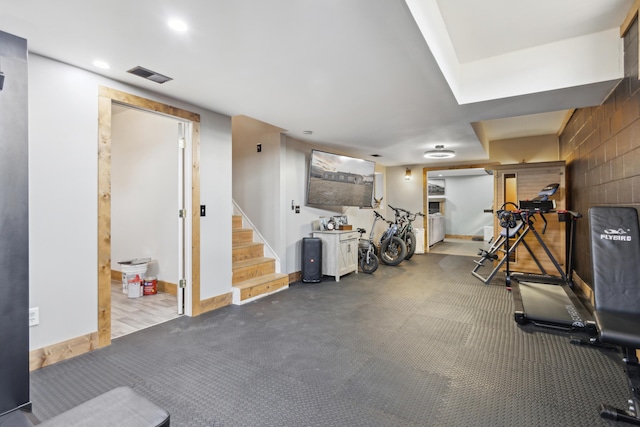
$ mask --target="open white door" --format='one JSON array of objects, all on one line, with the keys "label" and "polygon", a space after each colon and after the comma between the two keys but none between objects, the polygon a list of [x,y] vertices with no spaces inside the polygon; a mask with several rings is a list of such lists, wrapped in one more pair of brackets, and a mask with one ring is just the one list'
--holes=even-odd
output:
[{"label": "open white door", "polygon": [[187,166],[191,161],[190,149],[191,145],[188,135],[191,135],[188,131],[189,123],[182,122],[178,124],[178,165],[179,183],[178,190],[178,241],[179,245],[178,252],[178,271],[179,277],[177,293],[177,302],[178,314],[184,314],[191,315],[190,291],[191,277],[191,251],[187,250],[191,245],[191,192],[185,190],[191,188],[191,175]]}]

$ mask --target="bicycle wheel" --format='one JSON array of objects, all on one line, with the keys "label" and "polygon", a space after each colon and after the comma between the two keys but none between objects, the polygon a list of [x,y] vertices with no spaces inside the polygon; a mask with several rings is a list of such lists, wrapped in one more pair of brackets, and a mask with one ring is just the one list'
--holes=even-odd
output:
[{"label": "bicycle wheel", "polygon": [[403,261],[406,255],[407,251],[405,242],[397,236],[393,236],[392,238],[385,240],[382,244],[380,251],[381,259],[384,263],[388,265],[393,266],[397,265]]},{"label": "bicycle wheel", "polygon": [[416,249],[416,238],[414,233],[412,232],[407,232],[405,239],[405,241],[407,249],[407,254],[404,259],[407,260],[411,258],[414,254]]},{"label": "bicycle wheel", "polygon": [[360,261],[360,266],[363,272],[370,274],[376,271],[379,265],[379,261],[377,257],[373,252],[369,254],[364,254]]}]

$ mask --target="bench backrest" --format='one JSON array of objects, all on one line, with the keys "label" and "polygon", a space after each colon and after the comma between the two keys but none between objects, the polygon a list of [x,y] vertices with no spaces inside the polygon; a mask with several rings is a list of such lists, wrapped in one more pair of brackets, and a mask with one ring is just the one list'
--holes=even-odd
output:
[{"label": "bench backrest", "polygon": [[596,310],[612,311],[630,314],[640,314],[640,231],[638,221],[638,215],[636,209],[631,207],[614,207],[596,206],[589,209],[589,222],[590,226],[593,273],[594,298]]}]

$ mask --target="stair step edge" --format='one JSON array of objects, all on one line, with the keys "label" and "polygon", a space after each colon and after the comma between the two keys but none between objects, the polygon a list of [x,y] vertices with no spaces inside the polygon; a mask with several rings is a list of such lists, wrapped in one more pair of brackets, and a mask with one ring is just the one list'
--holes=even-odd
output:
[{"label": "stair step edge", "polygon": [[262,246],[265,244],[258,242],[247,242],[243,243],[233,243],[232,248],[233,249],[239,249],[250,248],[255,247]]},{"label": "stair step edge", "polygon": [[236,269],[253,266],[255,265],[264,264],[271,262],[275,262],[276,261],[272,258],[264,257],[257,257],[259,258],[255,258],[244,260],[236,261],[232,263],[232,269]]},{"label": "stair step edge", "polygon": [[[273,282],[288,278],[288,274],[276,273],[250,279],[245,281],[233,284],[233,288],[244,289],[268,283]],[[288,281],[282,285],[288,285]]]}]

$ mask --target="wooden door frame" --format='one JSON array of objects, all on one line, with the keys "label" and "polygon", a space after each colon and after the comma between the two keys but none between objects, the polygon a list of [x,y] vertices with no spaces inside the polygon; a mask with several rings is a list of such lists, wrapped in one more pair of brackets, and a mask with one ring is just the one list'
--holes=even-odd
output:
[{"label": "wooden door frame", "polygon": [[191,309],[193,317],[200,314],[200,218],[199,214],[200,198],[200,115],[164,104],[103,86],[99,86],[98,115],[98,302],[98,347],[104,347],[111,344],[111,135],[112,121],[111,106],[114,101],[128,106],[177,118],[191,122],[192,160],[192,210],[191,214],[192,228],[191,267],[192,271],[191,292]]},{"label": "wooden door frame", "polygon": [[[423,227],[425,231],[424,239],[425,245],[425,252],[430,252],[428,236],[429,236],[428,217],[428,205],[427,184],[428,172],[434,171],[445,170],[475,169],[480,168],[486,169],[487,167],[494,166],[498,163],[488,163],[464,165],[435,166],[423,167],[423,212],[427,212],[426,213],[423,219]],[[495,193],[495,187],[494,189],[494,195]]]}]

